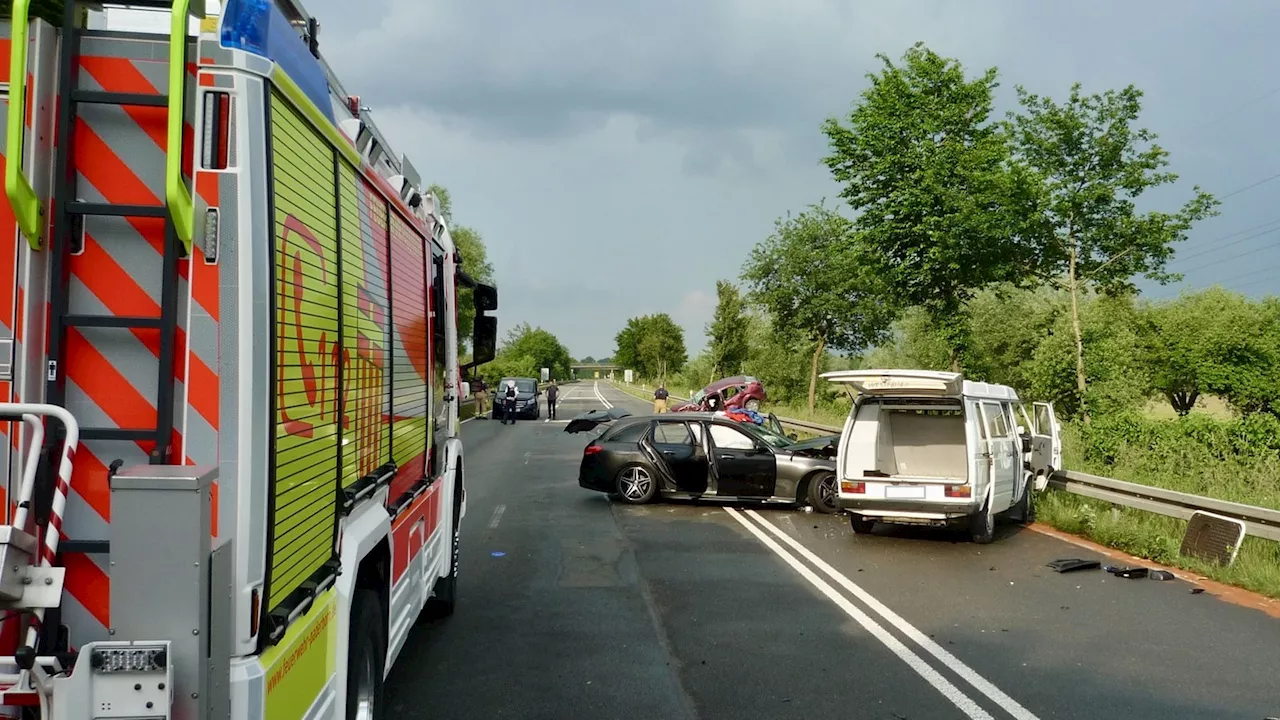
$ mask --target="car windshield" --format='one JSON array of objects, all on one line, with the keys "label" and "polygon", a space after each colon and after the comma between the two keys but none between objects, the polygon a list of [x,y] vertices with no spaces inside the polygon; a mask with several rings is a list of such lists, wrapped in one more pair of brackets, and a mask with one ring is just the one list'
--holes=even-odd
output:
[{"label": "car windshield", "polygon": [[762,427],[748,423],[741,423],[740,425],[749,432],[764,440],[765,443],[774,448],[786,448],[796,443],[789,438],[776,434]]},{"label": "car windshield", "polygon": [[504,378],[500,386],[504,387],[510,382],[514,380],[516,384],[518,392],[527,393],[533,393],[536,389],[536,381],[526,378]]}]

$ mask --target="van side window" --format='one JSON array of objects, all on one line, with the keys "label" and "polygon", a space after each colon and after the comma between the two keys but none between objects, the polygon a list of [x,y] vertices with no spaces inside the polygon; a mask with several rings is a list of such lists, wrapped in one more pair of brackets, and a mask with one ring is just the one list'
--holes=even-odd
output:
[{"label": "van side window", "polygon": [[1046,405],[1037,405],[1035,408],[1035,415],[1034,419],[1035,425],[1035,433],[1041,435],[1049,435],[1052,430],[1052,423],[1050,422],[1049,407]]},{"label": "van side window", "polygon": [[981,440],[988,440],[987,424],[983,416],[982,407],[976,402],[971,404],[971,413],[978,419],[979,436]]},{"label": "van side window", "polygon": [[992,438],[997,439],[1007,438],[1010,434],[1009,428],[1003,406],[992,403],[983,403],[984,412],[990,424],[990,433]]}]

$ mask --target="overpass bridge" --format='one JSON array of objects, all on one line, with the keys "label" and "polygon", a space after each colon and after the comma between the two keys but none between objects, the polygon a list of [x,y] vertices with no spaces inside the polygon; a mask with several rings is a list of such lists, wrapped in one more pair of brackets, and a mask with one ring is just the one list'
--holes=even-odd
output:
[{"label": "overpass bridge", "polygon": [[612,378],[615,371],[621,368],[613,363],[577,363],[570,366],[571,372],[574,379],[589,379]]}]

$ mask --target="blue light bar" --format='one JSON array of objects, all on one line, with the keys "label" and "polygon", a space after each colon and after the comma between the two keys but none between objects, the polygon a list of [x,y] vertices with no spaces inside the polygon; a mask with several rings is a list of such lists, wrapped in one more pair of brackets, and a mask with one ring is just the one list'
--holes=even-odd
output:
[{"label": "blue light bar", "polygon": [[242,50],[259,55],[277,63],[330,122],[336,122],[333,112],[327,79],[323,68],[306,44],[272,0],[227,0],[222,13],[221,42],[222,47]]}]

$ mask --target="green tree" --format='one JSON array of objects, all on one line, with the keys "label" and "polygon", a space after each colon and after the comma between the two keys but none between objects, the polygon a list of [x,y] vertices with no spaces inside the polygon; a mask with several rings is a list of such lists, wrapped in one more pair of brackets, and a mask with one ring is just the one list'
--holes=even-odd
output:
[{"label": "green tree", "polygon": [[537,377],[541,368],[548,368],[554,378],[564,379],[569,377],[572,360],[567,348],[551,333],[539,327],[535,328],[525,322],[509,330],[499,355],[495,360],[505,357],[526,357],[532,359],[534,366],[530,376]]},{"label": "green tree", "polygon": [[1049,331],[1022,368],[1032,399],[1051,401],[1062,416],[1082,417],[1087,406],[1101,416],[1138,410],[1147,402],[1152,390],[1150,368],[1145,358],[1142,319],[1133,297],[1128,295],[1114,296],[1090,294],[1081,298],[1080,306],[1088,371],[1087,391],[1081,392],[1075,380],[1075,356],[1071,312],[1059,312]]},{"label": "green tree", "polygon": [[[1028,236],[1037,253],[1035,268],[1041,278],[1057,283],[1071,295],[1071,329],[1074,339],[1075,375],[1079,397],[1087,397],[1086,353],[1080,307],[1081,294],[1090,287],[1112,294],[1133,290],[1133,278],[1139,274],[1163,283],[1177,277],[1163,270],[1174,252],[1173,243],[1184,240],[1193,223],[1216,214],[1217,199],[1195,186],[1192,197],[1178,212],[1137,212],[1135,201],[1144,191],[1177,181],[1177,175],[1166,170],[1169,152],[1155,143],[1154,133],[1133,127],[1140,116],[1142,92],[1133,86],[1086,96],[1077,82],[1064,104],[1017,88],[1021,113],[1010,113],[1008,125],[1019,158],[1039,175],[1041,188],[1034,220],[1026,225]],[[1089,406],[1084,406],[1082,418],[1089,421]]]},{"label": "green tree", "polygon": [[872,272],[854,256],[851,223],[838,213],[818,203],[797,216],[776,220],[774,233],[752,250],[743,272],[743,278],[751,287],[752,296],[772,316],[774,332],[789,338],[801,338],[809,343],[810,364],[808,402],[810,413],[815,407],[817,375],[827,348],[858,352],[877,343],[884,335],[892,319],[885,289]]},{"label": "green tree", "polygon": [[1212,393],[1230,397],[1252,396],[1252,391],[1237,394],[1238,390],[1255,385],[1255,378],[1265,378],[1276,363],[1277,330],[1267,318],[1264,306],[1251,302],[1242,295],[1215,287],[1203,291],[1184,294],[1177,299],[1153,304],[1146,311],[1145,339],[1155,386],[1179,415],[1188,415],[1202,394]]},{"label": "green tree", "polygon": [[[451,236],[461,260],[464,272],[477,281],[492,284],[494,269],[487,257],[487,249],[478,231],[465,226],[459,226],[451,230]],[[458,334],[460,344],[467,345],[470,341],[474,326],[475,310],[473,292],[471,288],[459,287],[458,296]]]},{"label": "green tree", "polygon": [[616,335],[617,348],[612,361],[618,365],[635,370],[643,377],[665,379],[669,373],[677,373],[684,367],[688,358],[682,329],[665,313],[630,318],[625,328]]},{"label": "green tree", "polygon": [[1023,281],[1030,255],[1021,241],[1022,209],[1031,205],[1033,186],[1023,168],[1012,164],[1007,139],[991,116],[997,73],[995,67],[970,80],[959,61],[943,58],[918,43],[907,51],[898,65],[881,53],[882,71],[868,75],[871,82],[843,123],[829,117],[822,126],[831,148],[824,162],[844,188],[841,195],[856,212],[860,255],[868,270],[885,281],[895,302],[924,309],[932,323],[946,333],[950,350],[949,366],[960,371],[967,332],[965,306],[977,290],[999,281]]},{"label": "green tree", "polygon": [[427,192],[431,193],[436,199],[436,209],[439,215],[444,219],[446,223],[452,227],[452,203],[451,196],[448,190],[443,185],[433,183],[427,188]]},{"label": "green tree", "polygon": [[747,318],[745,314],[745,302],[738,288],[729,282],[720,279],[717,283],[718,303],[712,320],[706,328],[711,359],[710,377],[707,382],[713,382],[717,376],[730,375],[738,371],[748,355]]},{"label": "green tree", "polygon": [[[445,187],[439,184],[432,184],[426,190],[435,196],[437,212],[449,227],[451,236],[457,253],[461,260],[462,270],[478,282],[492,283],[494,276],[494,269],[487,256],[487,249],[479,232],[472,228],[461,225],[455,227],[453,223],[451,194]],[[458,293],[458,334],[460,346],[469,346],[474,326],[475,309],[472,289],[460,287]]]}]

